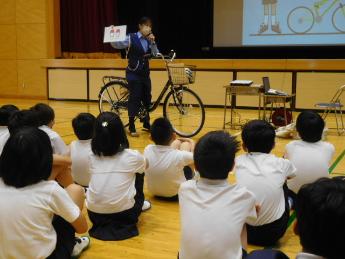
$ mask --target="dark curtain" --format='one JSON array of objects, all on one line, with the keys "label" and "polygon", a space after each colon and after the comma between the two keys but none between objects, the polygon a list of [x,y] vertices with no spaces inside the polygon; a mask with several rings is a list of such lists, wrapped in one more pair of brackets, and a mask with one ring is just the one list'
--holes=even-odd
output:
[{"label": "dark curtain", "polygon": [[203,58],[207,57],[209,47],[212,46],[212,34],[213,22],[212,18],[213,8],[213,0],[176,0],[172,1],[152,0],[118,0],[119,16],[119,20],[120,24],[127,24],[130,32],[137,31],[138,21],[141,16],[150,16],[154,24],[153,32],[156,36],[159,49],[162,53],[167,53],[172,49],[176,50],[178,58]]},{"label": "dark curtain", "polygon": [[108,44],[103,44],[104,27],[118,24],[118,15],[117,0],[60,0],[61,37],[61,44],[62,52],[75,52],[88,53],[103,52],[108,53],[117,51]]}]

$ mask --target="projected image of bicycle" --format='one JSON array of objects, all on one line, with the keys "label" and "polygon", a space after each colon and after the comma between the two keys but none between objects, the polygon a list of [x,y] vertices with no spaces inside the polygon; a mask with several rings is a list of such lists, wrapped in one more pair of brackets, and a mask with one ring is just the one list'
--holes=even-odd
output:
[{"label": "projected image of bicycle", "polygon": [[[287,20],[288,26],[291,31],[297,34],[305,34],[309,32],[313,27],[315,23],[319,23],[323,22],[325,15],[333,11],[332,18],[332,25],[337,31],[341,33],[345,33],[345,4],[342,3],[341,0],[322,0],[314,3],[313,7],[300,6],[293,9],[289,14]],[[326,7],[321,12],[321,8],[325,6]]]}]

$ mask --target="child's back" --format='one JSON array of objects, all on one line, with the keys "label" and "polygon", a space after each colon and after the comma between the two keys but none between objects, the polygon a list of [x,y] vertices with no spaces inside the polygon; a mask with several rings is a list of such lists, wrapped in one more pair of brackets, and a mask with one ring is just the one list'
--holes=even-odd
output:
[{"label": "child's back", "polygon": [[1,240],[0,258],[45,258],[51,254],[55,248],[57,238],[52,223],[54,214],[63,217],[66,221],[71,222],[77,219],[80,213],[79,209],[71,200],[65,190],[60,187],[55,181],[42,181],[36,184],[20,188],[16,188],[5,185],[0,177],[0,204],[2,211],[0,221],[1,236],[9,237]]},{"label": "child's back", "polygon": [[258,226],[270,223],[280,218],[283,214],[285,210],[285,196],[283,187],[288,177],[293,175],[292,173],[294,169],[290,161],[282,158],[279,158],[272,154],[256,153],[247,153],[236,158],[235,169],[236,180],[239,185],[245,187],[255,195],[257,203],[260,207],[260,211],[256,220],[247,223],[254,226]]},{"label": "child's back", "polygon": [[30,109],[35,112],[38,118],[40,127],[39,128],[45,132],[49,137],[51,141],[51,144],[53,149],[53,153],[56,154],[63,155],[67,155],[69,151],[68,148],[65,143],[62,139],[60,135],[55,131],[52,128],[55,123],[55,113],[54,111],[49,105],[41,103],[37,104]]},{"label": "child's back", "polygon": [[254,120],[247,123],[243,128],[242,132],[243,148],[247,153],[236,158],[235,169],[236,180],[239,185],[245,187],[254,194],[257,203],[260,207],[257,219],[249,222],[247,226],[248,236],[249,243],[262,246],[272,246],[283,236],[286,231],[288,223],[290,209],[289,207],[286,183],[287,179],[295,177],[295,169],[290,161],[270,154],[275,144],[275,130],[268,122],[261,120]]},{"label": "child's back", "polygon": [[89,239],[79,239],[76,244],[75,231],[82,233],[87,231],[87,223],[81,211],[84,203],[84,190],[80,186],[71,184],[67,189],[63,189],[57,182],[48,179],[51,174],[53,156],[49,138],[44,132],[35,128],[28,128],[18,129],[13,132],[11,127],[11,135],[4,148],[0,165],[0,206],[2,210],[0,214],[0,258],[46,258],[50,256],[54,258],[66,258],[72,255],[79,255],[89,243]]},{"label": "child's back", "polygon": [[256,218],[255,203],[255,197],[245,189],[235,185],[231,185],[225,180],[210,180],[201,178],[199,181],[192,180],[182,183],[179,193],[179,199],[181,214],[181,222],[182,238],[180,244],[180,258],[197,259],[201,259],[242,258],[242,252],[241,235],[243,227],[248,220],[252,220]]},{"label": "child's back", "polygon": [[147,185],[148,189],[153,195],[166,198],[171,198],[176,197],[180,184],[185,181],[191,179],[192,175],[185,175],[184,170],[186,166],[193,164],[193,153],[190,151],[193,149],[194,143],[191,139],[176,139],[176,135],[173,130],[171,123],[165,118],[158,118],[153,123],[151,127],[151,139],[154,141],[155,145],[148,145],[144,151],[144,155],[148,162],[148,167],[145,172],[146,173]]},{"label": "child's back", "polygon": [[310,143],[300,140],[290,142],[286,147],[285,157],[293,163],[297,170],[296,173],[296,177],[288,181],[288,188],[297,194],[299,190],[304,184],[311,183],[323,177],[329,177],[328,170],[335,150],[333,145],[327,142],[320,141],[315,143]]},{"label": "child's back", "polygon": [[227,180],[228,174],[233,169],[235,155],[238,150],[238,143],[235,138],[222,131],[218,131],[208,133],[199,140],[194,152],[195,166],[201,176],[200,180],[192,180],[182,183],[179,192],[179,198],[181,222],[181,236],[179,258],[184,259],[240,259],[243,255],[247,245],[245,225],[248,220],[256,218],[255,197],[244,188],[234,185],[230,185]]},{"label": "child's back", "polygon": [[147,187],[150,192],[155,195],[165,197],[171,197],[177,194],[179,187],[182,182],[187,181],[183,171],[184,167],[193,163],[193,154],[187,151],[177,150],[170,146],[150,145],[145,148],[144,155],[148,162],[149,167],[146,170]]},{"label": "child's back", "polygon": [[150,203],[144,200],[143,186],[144,182],[145,158],[137,151],[128,148],[129,144],[121,119],[114,113],[108,112],[104,112],[97,117],[94,128],[94,134],[91,143],[92,154],[90,156],[90,169],[91,177],[88,190],[86,196],[86,201],[89,218],[93,225],[89,232],[90,236],[102,240],[122,240],[137,236],[139,232],[136,224],[142,211],[149,209],[151,207]]},{"label": "child's back", "polygon": [[89,185],[90,180],[89,163],[89,159],[91,152],[91,139],[89,140],[76,140],[71,142],[70,147],[70,152],[72,163],[71,169],[73,180],[77,183],[85,187]]},{"label": "child's back", "polygon": [[99,156],[92,154],[90,158],[90,168],[91,178],[87,195],[87,208],[93,212],[100,213],[115,213],[130,209],[135,205],[134,197],[136,193],[135,185],[136,173],[140,173],[144,172],[145,166],[144,157],[137,151],[129,149],[126,149],[113,156]]},{"label": "child's back", "polygon": [[324,122],[320,115],[311,111],[304,111],[297,117],[296,128],[302,140],[291,141],[287,146],[286,144],[285,157],[293,163],[297,170],[296,173],[296,177],[288,181],[288,188],[295,194],[297,194],[300,188],[305,184],[312,183],[320,178],[329,176],[328,171],[335,150],[333,145],[327,142],[321,141],[324,127]]},{"label": "child's back", "polygon": [[92,114],[88,113],[79,113],[72,121],[72,126],[75,134],[78,138],[78,140],[72,141],[70,145],[70,152],[72,163],[71,170],[74,181],[79,184],[85,187],[89,186],[90,178],[90,174],[89,170],[90,168],[89,161],[89,157],[92,153],[91,148],[91,140],[93,136],[94,125],[96,118]]}]

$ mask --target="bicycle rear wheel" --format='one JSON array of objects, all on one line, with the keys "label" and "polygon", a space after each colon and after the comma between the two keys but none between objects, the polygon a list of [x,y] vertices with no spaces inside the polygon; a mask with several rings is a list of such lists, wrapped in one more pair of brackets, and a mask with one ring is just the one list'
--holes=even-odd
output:
[{"label": "bicycle rear wheel", "polygon": [[186,137],[191,137],[197,135],[203,127],[205,120],[205,111],[204,106],[201,100],[197,94],[193,91],[185,86],[180,87],[176,88],[168,93],[164,101],[163,112],[164,117],[168,118],[172,125],[174,130],[179,136]]},{"label": "bicycle rear wheel", "polygon": [[119,81],[112,81],[103,86],[99,94],[99,108],[100,112],[113,112],[117,114],[121,119],[125,127],[129,125],[128,112],[128,105],[129,91],[126,83]]}]

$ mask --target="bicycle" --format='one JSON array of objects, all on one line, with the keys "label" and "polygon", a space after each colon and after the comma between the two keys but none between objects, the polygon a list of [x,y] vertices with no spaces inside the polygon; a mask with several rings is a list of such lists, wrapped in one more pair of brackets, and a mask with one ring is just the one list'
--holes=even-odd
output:
[{"label": "bicycle", "polygon": [[[197,135],[203,127],[205,120],[205,108],[199,96],[187,86],[194,83],[196,73],[195,66],[187,66],[183,64],[173,63],[177,53],[172,51],[169,56],[165,56],[159,53],[155,57],[160,58],[164,61],[168,75],[168,79],[157,100],[153,102],[148,110],[142,104],[136,119],[143,120],[147,114],[156,110],[165,96],[163,104],[163,116],[169,119],[175,132],[180,136],[185,137],[191,137]],[[99,93],[99,108],[100,112],[109,111],[114,112],[119,115],[126,128],[129,124],[128,111],[128,105],[129,91],[127,78],[111,76],[105,76],[103,79],[103,85]]]},{"label": "bicycle", "polygon": [[313,8],[309,8],[305,6],[300,6],[293,9],[289,14],[287,20],[289,29],[293,32],[297,34],[304,34],[310,31],[313,27],[315,23],[320,23],[323,21],[323,17],[332,10],[332,8],[336,6],[337,2],[339,5],[334,11],[332,17],[332,25],[337,31],[341,33],[345,33],[345,5],[339,0],[335,0],[322,12],[320,12],[321,7],[326,4],[329,0],[322,0],[314,3]]}]

